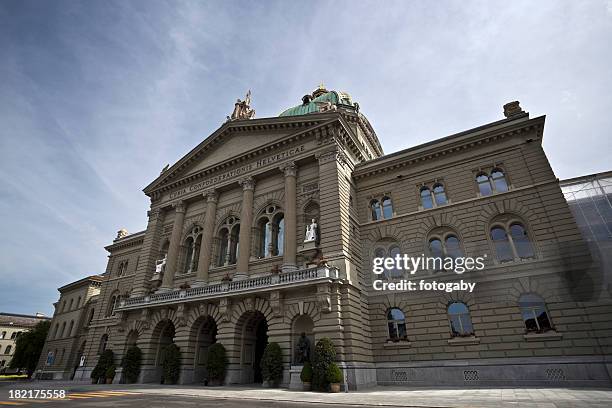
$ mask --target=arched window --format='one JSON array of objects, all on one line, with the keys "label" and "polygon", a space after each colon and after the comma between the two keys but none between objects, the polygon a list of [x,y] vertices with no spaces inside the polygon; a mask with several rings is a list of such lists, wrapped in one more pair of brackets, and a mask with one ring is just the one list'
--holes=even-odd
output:
[{"label": "arched window", "polygon": [[428,209],[433,208],[433,201],[432,197],[431,192],[428,187],[422,187],[420,191],[421,203],[421,207],[422,205],[423,209]]},{"label": "arched window", "polygon": [[501,262],[507,262],[516,259],[526,259],[533,258],[535,254],[531,241],[524,226],[519,222],[515,221],[513,222],[494,225],[491,229],[490,236],[496,251],[497,259]]},{"label": "arched window", "polygon": [[380,204],[378,200],[375,199],[370,202],[370,206],[371,214],[372,221],[381,220],[382,218],[382,212]]},{"label": "arched window", "polygon": [[239,253],[239,240],[240,222],[239,218],[230,215],[223,223],[219,229],[217,236],[219,250],[217,256],[217,266],[222,266],[235,264]]},{"label": "arched window", "polygon": [[523,294],[519,299],[519,306],[525,326],[527,332],[536,332],[540,333],[554,329],[553,328],[544,300],[535,294]]},{"label": "arched window", "polygon": [[386,196],[382,198],[382,214],[384,219],[389,219],[393,217],[393,213],[392,202],[390,198]]},{"label": "arched window", "polygon": [[534,255],[534,251],[526,231],[524,227],[519,223],[513,223],[510,227],[510,234],[516,253],[519,258],[532,258]]},{"label": "arched window", "polygon": [[506,232],[504,228],[499,226],[491,228],[491,239],[495,247],[497,258],[500,262],[510,261],[514,259],[512,248]]},{"label": "arched window", "polygon": [[494,193],[498,193],[505,192],[509,190],[508,183],[505,175],[502,169],[498,168],[493,168],[490,175],[485,172],[479,173],[476,177],[476,182],[481,196],[486,196],[490,195]]},{"label": "arched window", "polygon": [[183,273],[191,273],[196,271],[198,267],[198,262],[201,243],[202,235],[202,228],[196,225],[189,232],[184,241],[182,249],[183,256],[182,257],[182,265],[181,269]]},{"label": "arched window", "polygon": [[488,175],[484,173],[482,173],[476,176],[476,182],[478,186],[480,194],[484,196],[492,195],[493,191]]},{"label": "arched window", "polygon": [[396,342],[402,340],[407,340],[405,317],[404,313],[398,308],[390,308],[387,313],[387,320],[388,328],[389,340]]},{"label": "arched window", "polygon": [[76,307],[79,308],[81,305],[82,298],[80,295],[78,298]]},{"label": "arched window", "polygon": [[108,336],[109,335],[105,334],[101,337],[98,353],[101,354],[106,350],[108,340]]},{"label": "arched window", "polygon": [[93,308],[92,308],[89,315],[88,322],[87,324],[89,325],[93,321],[95,309]]},{"label": "arched window", "polygon": [[[373,253],[373,258],[388,258],[386,257],[394,258],[394,260],[397,255],[401,255],[401,250],[397,242],[390,240],[381,240],[375,244],[375,249]],[[380,275],[381,278],[385,278],[387,279],[392,278],[403,277],[403,271],[394,267],[388,269],[386,268],[382,275]]]},{"label": "arched window", "polygon": [[435,200],[436,205],[438,206],[447,204],[447,199],[444,187],[441,183],[435,183],[433,187],[433,192]]},{"label": "arched window", "polygon": [[[429,245],[429,252],[431,257],[440,259],[448,257],[453,258],[458,258],[464,256],[460,241],[456,234],[451,230],[447,228],[440,228],[435,230],[430,234]],[[435,263],[437,269],[441,269],[437,263]]]},{"label": "arched window", "polygon": [[53,337],[53,339],[57,339],[58,338],[59,324],[58,322],[55,326]]},{"label": "arched window", "polygon": [[492,184],[496,192],[503,192],[508,191],[508,186],[506,178],[504,173],[501,169],[495,168],[491,173],[491,178]]},{"label": "arched window", "polygon": [[7,345],[4,353],[5,354],[7,355],[10,354],[11,350],[12,350],[12,346],[11,345]]},{"label": "arched window", "polygon": [[447,309],[450,327],[452,337],[473,335],[473,328],[468,306],[461,302],[454,302],[449,305]]},{"label": "arched window", "polygon": [[73,330],[74,326],[74,321],[71,321],[69,327],[67,334],[67,337],[71,337],[72,335]]},{"label": "arched window", "polygon": [[273,256],[281,256],[284,252],[284,244],[285,228],[284,215],[280,207],[275,205],[268,205],[260,214],[258,218],[257,225],[258,236],[256,244],[258,251],[258,257],[261,258]]},{"label": "arched window", "polygon": [[74,299],[70,299],[70,301],[68,309],[69,311],[72,310],[73,304]]},{"label": "arched window", "polygon": [[109,301],[106,317],[116,316],[115,315],[115,311],[119,304],[120,300],[120,296],[117,290],[112,295]]},{"label": "arched window", "polygon": [[66,326],[66,322],[63,322],[60,333],[59,337],[62,338],[64,337],[65,330]]}]

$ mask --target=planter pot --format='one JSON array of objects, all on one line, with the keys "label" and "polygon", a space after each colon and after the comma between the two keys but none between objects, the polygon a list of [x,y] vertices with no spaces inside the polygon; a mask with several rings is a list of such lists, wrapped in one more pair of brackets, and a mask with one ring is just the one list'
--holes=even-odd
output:
[{"label": "planter pot", "polygon": [[335,393],[339,393],[340,391],[340,383],[331,383],[330,386],[330,392]]},{"label": "planter pot", "polygon": [[112,384],[113,378],[106,378],[106,384]]},{"label": "planter pot", "polygon": [[303,382],[303,391],[310,391],[312,390],[312,386],[311,382]]}]

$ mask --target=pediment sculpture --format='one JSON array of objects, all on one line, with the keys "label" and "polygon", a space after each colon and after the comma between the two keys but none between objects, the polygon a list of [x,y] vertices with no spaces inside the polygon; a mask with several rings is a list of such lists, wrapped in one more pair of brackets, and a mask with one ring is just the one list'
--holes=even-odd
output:
[{"label": "pediment sculpture", "polygon": [[231,116],[226,117],[228,121],[238,120],[253,119],[255,115],[255,110],[250,107],[251,99],[251,91],[249,90],[246,95],[244,101],[239,99],[238,98]]}]

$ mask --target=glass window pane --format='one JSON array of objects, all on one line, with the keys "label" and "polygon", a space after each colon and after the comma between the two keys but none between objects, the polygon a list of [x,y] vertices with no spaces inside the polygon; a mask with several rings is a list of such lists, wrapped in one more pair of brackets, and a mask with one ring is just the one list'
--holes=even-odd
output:
[{"label": "glass window pane", "polygon": [[508,187],[506,179],[504,173],[500,170],[495,170],[491,173],[491,177],[495,186],[495,190],[498,192],[503,192],[508,191]]},{"label": "glass window pane", "polygon": [[460,302],[454,302],[449,305],[448,309],[448,313],[454,315],[459,314],[463,314],[468,313],[468,309],[466,305],[464,303]]},{"label": "glass window pane", "polygon": [[398,336],[395,323],[394,322],[390,322],[388,323],[389,337],[391,339],[397,339],[398,337]]},{"label": "glass window pane", "polygon": [[440,184],[436,184],[433,189],[436,203],[438,205],[443,205],[447,203],[447,200],[444,188],[444,186]]},{"label": "glass window pane", "polygon": [[473,328],[469,314],[464,314],[460,316],[461,321],[463,330],[463,334],[473,334]]},{"label": "glass window pane", "polygon": [[406,327],[405,323],[398,323],[397,326],[398,330],[398,334],[399,338],[405,338],[407,334],[406,331]]},{"label": "glass window pane", "polygon": [[284,218],[282,218],[278,223],[278,228],[277,243],[276,254],[280,256],[282,256],[284,252],[284,239],[285,227]]},{"label": "glass window pane", "polygon": [[399,320],[404,321],[405,319],[403,312],[398,308],[393,308],[389,310],[388,315],[388,320]]},{"label": "glass window pane", "polygon": [[491,229],[491,238],[493,242],[495,247],[498,260],[503,262],[513,260],[514,258],[513,252],[507,236],[506,232],[503,228],[499,227],[495,227]]},{"label": "glass window pane", "polygon": [[438,239],[434,239],[430,240],[429,245],[430,255],[433,257],[439,258],[443,258],[444,257],[442,245],[441,241]]},{"label": "glass window pane", "polygon": [[463,253],[460,246],[459,240],[456,236],[450,235],[445,240],[447,255],[453,258],[463,257]]},{"label": "glass window pane", "polygon": [[381,215],[381,209],[380,204],[377,200],[373,200],[370,205],[372,216],[372,220],[379,220],[382,218]]},{"label": "glass window pane", "polygon": [[449,316],[449,320],[451,328],[451,332],[453,336],[458,336],[461,332],[461,327],[459,319],[459,317],[455,315],[451,315],[453,316]]},{"label": "glass window pane", "polygon": [[383,216],[385,219],[389,219],[393,217],[393,212],[391,199],[387,197],[384,197],[382,201],[382,206]]},{"label": "glass window pane", "polygon": [[[391,268],[387,270],[387,275],[390,277],[401,277],[402,275],[402,271],[396,267],[395,263],[394,266]],[[389,251],[389,257],[395,259],[396,256],[400,254],[400,250],[399,247],[392,247]]]},{"label": "glass window pane", "polygon": [[422,188],[420,193],[421,199],[421,204],[424,209],[434,208],[433,207],[433,203],[430,191],[429,189],[425,187],[426,188]]},{"label": "glass window pane", "polygon": [[487,196],[492,194],[492,190],[491,185],[489,179],[486,175],[483,174],[478,176],[477,175],[476,180],[478,185],[479,191],[482,196]]},{"label": "glass window pane", "polygon": [[540,330],[548,330],[552,329],[552,325],[549,319],[549,317],[547,313],[544,309],[536,309],[537,320],[539,325]]},{"label": "glass window pane", "polygon": [[515,247],[517,254],[520,258],[529,258],[534,256],[534,251],[526,231],[522,225],[518,224],[513,224],[510,228],[510,233],[512,237]]}]

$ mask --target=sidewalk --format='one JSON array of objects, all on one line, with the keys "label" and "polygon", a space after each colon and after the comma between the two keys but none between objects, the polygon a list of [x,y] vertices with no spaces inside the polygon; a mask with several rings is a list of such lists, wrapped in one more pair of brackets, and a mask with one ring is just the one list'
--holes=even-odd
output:
[{"label": "sidewalk", "polygon": [[0,384],[0,396],[6,393],[8,388],[27,388],[64,389],[70,392],[98,390],[127,390],[152,395],[177,395],[203,398],[253,400],[335,404],[339,406],[352,405],[400,407],[433,407],[474,408],[493,407],[497,408],[516,407],[561,408],[577,407],[602,408],[612,407],[612,389],[533,388],[447,388],[443,389],[423,388],[410,389],[388,386],[381,386],[362,391],[335,394],[325,393],[292,391],[285,389],[273,389],[235,386],[227,387],[165,386],[150,384],[142,384],[126,385],[122,384],[98,385],[45,381],[24,383],[14,383],[10,386]]}]

